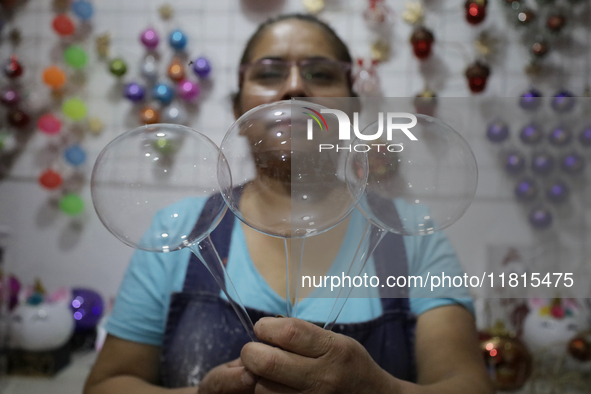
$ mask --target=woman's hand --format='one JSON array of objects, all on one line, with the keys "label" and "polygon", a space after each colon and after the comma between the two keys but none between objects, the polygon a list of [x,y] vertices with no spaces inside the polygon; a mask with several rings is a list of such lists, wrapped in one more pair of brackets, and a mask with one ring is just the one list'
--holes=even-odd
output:
[{"label": "woman's hand", "polygon": [[228,363],[220,365],[207,373],[201,382],[198,389],[198,394],[253,394],[257,382],[257,378],[253,374],[246,370],[240,359],[236,359]]},{"label": "woman's hand", "polygon": [[241,361],[247,369],[259,377],[255,390],[256,394],[273,393],[376,393],[385,392],[386,386],[390,394],[397,394],[396,380],[379,367],[361,344],[351,338],[325,330],[310,323],[294,318],[262,318],[255,326],[255,332],[258,338],[271,345],[251,342],[244,346],[241,353]]}]

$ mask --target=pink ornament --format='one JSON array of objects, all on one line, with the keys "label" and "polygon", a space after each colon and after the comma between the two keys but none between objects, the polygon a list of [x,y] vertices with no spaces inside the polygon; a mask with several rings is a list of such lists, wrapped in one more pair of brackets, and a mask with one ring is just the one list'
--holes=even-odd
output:
[{"label": "pink ornament", "polygon": [[200,88],[198,83],[187,80],[182,80],[184,81],[179,82],[178,89],[178,95],[183,99],[187,101],[191,101],[198,97],[200,92]]},{"label": "pink ornament", "polygon": [[157,46],[159,42],[159,37],[157,33],[154,29],[150,28],[148,28],[141,33],[140,39],[143,45],[148,49],[155,49]]},{"label": "pink ornament", "polygon": [[49,135],[53,135],[59,133],[61,129],[61,122],[58,118],[51,114],[45,114],[38,119],[37,124],[37,128],[44,133]]}]

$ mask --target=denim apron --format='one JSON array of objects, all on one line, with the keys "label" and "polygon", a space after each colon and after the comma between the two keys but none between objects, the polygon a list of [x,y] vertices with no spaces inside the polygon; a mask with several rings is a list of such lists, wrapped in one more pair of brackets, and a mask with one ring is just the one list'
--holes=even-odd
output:
[{"label": "denim apron", "polygon": [[[191,253],[182,292],[172,294],[161,354],[161,376],[163,385],[170,388],[198,386],[203,377],[214,367],[238,358],[242,348],[250,339],[230,304],[220,296],[220,287],[206,268],[195,255]],[[416,321],[410,310],[407,289],[396,289],[398,298],[391,298],[394,288],[379,288],[383,313],[376,319],[359,323],[335,324],[333,331],[350,337],[358,341],[381,367],[395,377],[409,381],[415,381],[414,345],[414,330]],[[403,236],[388,233],[373,253],[376,275],[382,278],[392,275],[408,275],[408,265]],[[232,264],[228,259],[233,226],[237,220],[229,210],[218,226],[211,234],[211,238],[224,264]],[[247,307],[247,311],[255,324],[260,318],[275,314]]]}]

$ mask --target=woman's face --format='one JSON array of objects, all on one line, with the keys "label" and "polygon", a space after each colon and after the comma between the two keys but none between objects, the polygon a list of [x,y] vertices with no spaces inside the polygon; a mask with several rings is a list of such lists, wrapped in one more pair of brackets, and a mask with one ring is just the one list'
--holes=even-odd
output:
[{"label": "woman's face", "polygon": [[[293,19],[275,23],[267,27],[254,46],[251,52],[250,64],[271,59],[287,61],[299,61],[306,60],[313,61],[330,60],[335,61],[339,60],[334,49],[334,43],[320,26],[310,22]],[[271,84],[265,82],[253,75],[252,67],[247,67],[243,80],[240,95],[234,107],[234,114],[236,118],[251,109],[263,104],[289,99],[293,97],[350,97],[349,81],[344,72],[342,78],[334,79],[330,82],[330,87],[325,81],[315,82],[320,78],[305,79],[301,77],[300,69],[293,64],[285,78],[278,79]]]}]

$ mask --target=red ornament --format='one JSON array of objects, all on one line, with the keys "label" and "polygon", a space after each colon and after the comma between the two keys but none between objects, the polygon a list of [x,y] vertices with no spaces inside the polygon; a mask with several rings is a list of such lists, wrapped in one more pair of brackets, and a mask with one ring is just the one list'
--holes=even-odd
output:
[{"label": "red ornament", "polygon": [[7,116],[7,120],[9,124],[17,128],[22,128],[26,127],[29,123],[30,122],[30,118],[26,113],[19,109],[15,109],[8,112]]},{"label": "red ornament", "polygon": [[524,386],[532,371],[532,357],[524,344],[519,340],[508,335],[498,335],[487,338],[481,335],[481,349],[492,380],[498,390],[508,391],[517,390]]},{"label": "red ornament", "polygon": [[466,18],[467,22],[473,25],[479,24],[485,19],[486,15],[486,9],[488,0],[467,0],[465,3]]},{"label": "red ornament", "polygon": [[69,36],[73,34],[75,30],[74,24],[68,16],[64,14],[60,14],[55,17],[52,23],[52,28],[61,36]]},{"label": "red ornament", "polygon": [[63,182],[62,178],[60,174],[50,169],[49,169],[42,173],[38,180],[39,184],[43,187],[47,189],[55,189],[59,187]]},{"label": "red ornament", "polygon": [[51,114],[45,114],[40,117],[37,122],[37,128],[42,132],[46,134],[51,135],[59,133],[61,129],[61,123],[60,119]]},{"label": "red ornament", "polygon": [[558,14],[554,14],[556,15],[550,15],[547,20],[546,22],[546,26],[550,31],[554,33],[558,33],[563,29],[566,24],[566,20],[565,16]]},{"label": "red ornament", "polygon": [[538,58],[542,58],[546,56],[548,52],[549,48],[549,46],[547,42],[543,40],[541,40],[533,43],[531,47],[531,52],[534,57]]},{"label": "red ornament", "polygon": [[580,361],[584,362],[591,361],[591,344],[585,337],[581,336],[577,336],[570,341],[568,346],[568,350],[572,357]]},{"label": "red ornament", "polygon": [[11,55],[11,56],[7,62],[5,63],[4,70],[5,75],[9,78],[12,79],[20,77],[23,73],[23,69],[21,65],[18,61],[18,56],[16,55]]},{"label": "red ornament", "polygon": [[413,47],[414,54],[419,60],[423,60],[429,57],[431,53],[432,44],[434,41],[434,36],[432,32],[428,29],[424,27],[419,27],[414,30],[411,36],[410,41]]},{"label": "red ornament", "polygon": [[477,61],[466,69],[465,75],[468,80],[470,90],[474,93],[479,93],[485,90],[487,80],[490,74],[490,68],[486,65],[482,63]]}]

